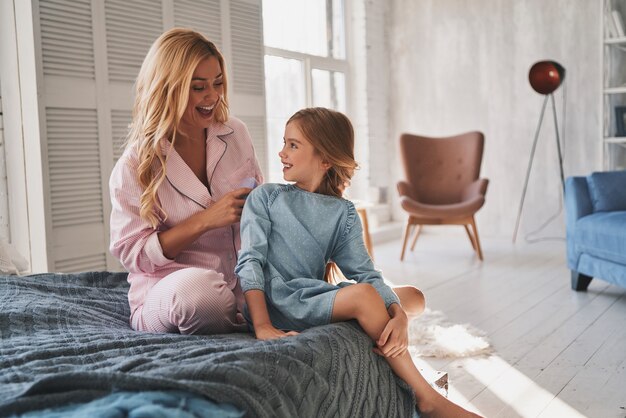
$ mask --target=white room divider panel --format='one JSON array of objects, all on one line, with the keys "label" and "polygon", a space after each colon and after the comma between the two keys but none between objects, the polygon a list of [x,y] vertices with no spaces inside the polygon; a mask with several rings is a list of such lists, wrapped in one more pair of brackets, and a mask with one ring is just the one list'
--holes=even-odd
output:
[{"label": "white room divider panel", "polygon": [[248,126],[262,171],[267,173],[266,136],[266,125],[264,85],[264,52],[263,47],[262,12],[260,2],[229,1],[229,22],[230,44],[228,50],[232,57],[229,73],[232,80],[232,94],[231,106],[238,117]]},{"label": "white room divider panel", "polygon": [[222,20],[214,18],[217,16],[222,16],[221,0],[174,0],[174,22],[175,26],[193,28],[206,36],[221,49],[222,47]]},{"label": "white room divider panel", "polygon": [[[223,50],[228,65],[232,113],[248,123],[263,169],[265,165],[265,113],[263,64],[262,20],[260,0],[164,0],[157,2],[150,0],[32,0],[32,37],[16,29],[18,39],[32,39],[35,58],[34,82],[40,92],[38,105],[40,117],[23,114],[23,122],[39,125],[39,144],[41,152],[41,173],[42,197],[28,192],[28,204],[43,204],[45,221],[29,221],[31,243],[37,236],[33,229],[40,229],[46,246],[31,246],[30,260],[45,259],[45,263],[32,263],[34,271],[75,271],[117,269],[120,265],[108,254],[110,204],[107,185],[111,169],[121,154],[127,127],[131,117],[133,83],[149,46],[162,31],[174,26],[191,27],[205,34]],[[26,154],[24,164],[30,163]],[[27,170],[27,177],[34,175]]]},{"label": "white room divider panel", "polygon": [[110,82],[134,82],[144,57],[153,41],[161,34],[164,28],[162,9],[159,4],[151,0],[106,0],[104,4],[106,29],[106,47],[108,63],[108,77]]}]

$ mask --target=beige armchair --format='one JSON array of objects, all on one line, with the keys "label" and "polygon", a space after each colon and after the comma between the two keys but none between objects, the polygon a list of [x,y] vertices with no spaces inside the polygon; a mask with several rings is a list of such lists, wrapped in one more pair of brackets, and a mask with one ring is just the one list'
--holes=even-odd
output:
[{"label": "beige armchair", "polygon": [[480,260],[484,260],[476,226],[474,215],[484,204],[488,180],[479,177],[484,144],[484,135],[479,132],[468,132],[457,136],[437,138],[426,137],[402,133],[400,140],[400,149],[406,180],[397,183],[401,206],[410,215],[405,230],[400,260],[404,259],[406,245],[413,228],[416,228],[410,250],[415,247],[422,225],[441,225],[446,224],[463,225],[472,245]]}]

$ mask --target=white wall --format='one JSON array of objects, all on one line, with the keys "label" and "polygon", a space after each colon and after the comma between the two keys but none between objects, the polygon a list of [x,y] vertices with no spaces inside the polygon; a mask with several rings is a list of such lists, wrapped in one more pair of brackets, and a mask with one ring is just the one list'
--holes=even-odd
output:
[{"label": "white wall", "polygon": [[[601,99],[601,0],[472,0],[393,0],[390,11],[388,55],[380,58],[390,62],[390,110],[388,147],[395,151],[390,189],[395,198],[395,182],[402,175],[397,150],[397,140],[402,131],[430,135],[448,135],[470,130],[482,130],[486,137],[482,174],[490,179],[487,201],[477,218],[479,231],[484,234],[512,236],[533,137],[539,117],[543,97],[532,90],[528,82],[528,70],[537,60],[552,59],[566,67],[565,175],[584,174],[601,167],[600,109]],[[559,209],[560,188],[552,112],[546,114],[535,158],[522,221],[521,237],[538,226]],[[563,235],[563,214],[543,234]],[[555,94],[559,119],[563,103],[561,87]],[[403,219],[404,215],[396,203],[393,216]]]},{"label": "white wall", "polygon": [[388,148],[388,123],[389,93],[388,78],[389,66],[387,61],[379,58],[385,55],[388,44],[387,18],[390,5],[384,0],[353,0],[349,3],[348,14],[349,22],[351,81],[350,90],[351,110],[350,114],[355,130],[355,140],[356,158],[360,166],[353,179],[350,196],[376,204],[369,207],[368,214],[370,225],[375,228],[382,223],[389,222],[391,215],[388,200],[388,185],[391,172],[389,162],[394,152]]}]

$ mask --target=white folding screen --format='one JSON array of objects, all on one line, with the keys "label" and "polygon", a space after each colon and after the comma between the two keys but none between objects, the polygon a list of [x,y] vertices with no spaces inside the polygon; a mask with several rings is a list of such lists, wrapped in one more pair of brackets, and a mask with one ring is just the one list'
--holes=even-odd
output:
[{"label": "white folding screen", "polygon": [[[230,44],[228,49],[231,56],[229,72],[232,82],[233,97],[231,103],[237,115],[248,126],[261,168],[265,174],[267,167],[266,139],[264,81],[264,52],[263,47],[262,12],[260,2],[229,1],[229,22]],[[264,111],[258,112],[258,108]]]},{"label": "white folding screen", "polygon": [[174,0],[174,25],[178,27],[190,27],[204,34],[221,49],[223,45],[222,42],[222,20],[214,18],[218,16],[222,17],[220,0]]},{"label": "white folding screen", "polygon": [[[108,253],[110,203],[107,187],[110,171],[122,152],[122,145],[131,116],[133,84],[144,56],[152,42],[165,30],[174,26],[194,28],[208,36],[224,53],[230,78],[231,113],[245,122],[249,127],[262,168],[266,166],[264,83],[263,67],[262,17],[260,0],[118,0],[32,0],[32,10],[37,84],[43,93],[39,98],[40,117],[31,122],[39,124],[42,159],[43,195],[40,200],[45,207],[47,270],[69,272],[93,270],[117,269],[119,265]],[[39,255],[31,250],[31,259]]]}]

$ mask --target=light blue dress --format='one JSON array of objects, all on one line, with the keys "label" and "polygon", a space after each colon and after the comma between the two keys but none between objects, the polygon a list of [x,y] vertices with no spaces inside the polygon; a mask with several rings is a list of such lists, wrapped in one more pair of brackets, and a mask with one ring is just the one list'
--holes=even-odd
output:
[{"label": "light blue dress", "polygon": [[[324,281],[325,267],[330,260],[334,261],[346,277],[357,282],[371,284],[378,292],[388,308],[392,303],[399,303],[397,296],[383,281],[381,273],[375,269],[363,241],[361,223],[353,204],[347,200],[302,190],[294,185],[266,184],[253,190],[247,198],[241,221],[241,249],[235,271],[239,278],[244,292],[255,289],[264,291],[271,321],[279,329],[301,331],[311,327],[330,323],[334,301],[337,291],[348,282],[338,285],[330,284]],[[244,315],[250,320],[246,308]]]}]

